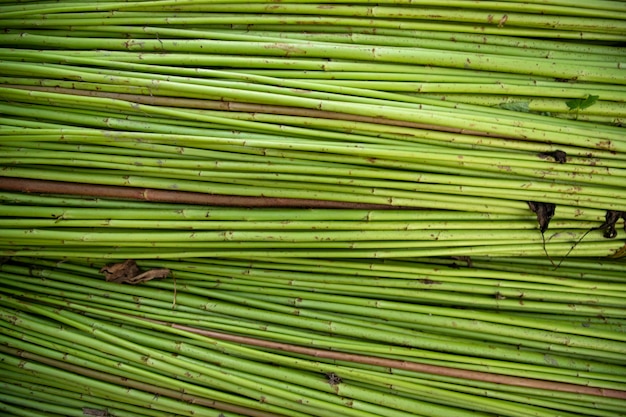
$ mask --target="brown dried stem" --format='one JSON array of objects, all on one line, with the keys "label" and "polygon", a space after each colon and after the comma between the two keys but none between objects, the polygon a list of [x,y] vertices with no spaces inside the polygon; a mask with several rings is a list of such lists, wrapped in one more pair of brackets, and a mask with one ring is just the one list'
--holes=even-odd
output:
[{"label": "brown dried stem", "polygon": [[314,208],[337,209],[399,209],[397,207],[375,204],[289,198],[242,196],[209,194],[194,192],[176,191],[142,188],[101,185],[30,179],[4,177],[0,181],[0,189],[25,193],[80,195],[78,196],[123,199],[184,204],[253,208]]},{"label": "brown dried stem", "polygon": [[246,336],[241,336],[206,330],[173,323],[159,322],[158,323],[204,336],[227,341],[306,355],[316,357],[371,365],[458,378],[474,380],[492,383],[522,387],[590,395],[613,398],[626,399],[626,391],[607,389],[557,382],[488,373],[413,362],[396,360],[370,356],[312,348],[258,339]]},{"label": "brown dried stem", "polygon": [[484,132],[445,126],[390,119],[381,117],[375,117],[328,111],[276,105],[243,103],[212,100],[157,96],[84,90],[56,87],[17,85],[3,85],[6,87],[37,91],[93,97],[101,97],[122,100],[141,104],[184,108],[272,114],[351,121],[395,126],[479,136],[498,137],[502,136]]}]

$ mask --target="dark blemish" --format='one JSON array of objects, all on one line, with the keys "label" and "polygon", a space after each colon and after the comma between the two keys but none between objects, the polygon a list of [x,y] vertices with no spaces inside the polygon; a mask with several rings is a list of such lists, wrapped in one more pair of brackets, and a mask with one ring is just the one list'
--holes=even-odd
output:
[{"label": "dark blemish", "polygon": [[562,164],[566,162],[567,158],[567,156],[566,152],[560,150],[556,150],[552,152],[546,152],[538,154],[539,157],[543,159],[552,158],[558,163]]},{"label": "dark blemish", "polygon": [[327,377],[328,382],[331,386],[335,386],[342,382],[342,378],[333,372],[331,372],[326,374],[326,379]]},{"label": "dark blemish", "polygon": [[467,267],[473,267],[473,264],[471,258],[468,256],[453,256],[452,259],[453,259],[465,262]]}]

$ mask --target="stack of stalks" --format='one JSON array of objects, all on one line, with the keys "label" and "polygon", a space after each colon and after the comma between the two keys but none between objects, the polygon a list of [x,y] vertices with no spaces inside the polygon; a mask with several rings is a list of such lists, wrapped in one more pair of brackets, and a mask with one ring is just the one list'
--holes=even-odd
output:
[{"label": "stack of stalks", "polygon": [[626,138],[626,3],[621,1],[452,1],[410,0],[325,2],[197,0],[61,1],[0,2],[0,351],[2,415],[53,416],[435,416],[623,416],[626,408],[626,230]]}]

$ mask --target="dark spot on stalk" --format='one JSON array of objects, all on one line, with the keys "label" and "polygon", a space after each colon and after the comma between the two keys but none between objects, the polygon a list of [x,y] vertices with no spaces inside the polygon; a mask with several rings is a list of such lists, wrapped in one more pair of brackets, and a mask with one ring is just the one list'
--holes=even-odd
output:
[{"label": "dark spot on stalk", "polygon": [[331,386],[335,386],[341,383],[343,379],[333,372],[331,372],[326,374],[326,379],[327,377],[328,382]]},{"label": "dark spot on stalk", "polygon": [[470,268],[473,267],[473,263],[472,262],[471,257],[467,256],[453,256],[452,259],[464,262],[466,263],[466,266]]},{"label": "dark spot on stalk", "polygon": [[561,164],[565,163],[567,159],[567,155],[566,152],[560,150],[556,150],[552,152],[547,152],[538,154],[539,158],[545,159],[549,158],[553,158],[556,162]]},{"label": "dark spot on stalk", "polygon": [[110,415],[106,409],[98,409],[86,408],[82,408],[82,410],[83,416],[102,417],[107,417]]}]

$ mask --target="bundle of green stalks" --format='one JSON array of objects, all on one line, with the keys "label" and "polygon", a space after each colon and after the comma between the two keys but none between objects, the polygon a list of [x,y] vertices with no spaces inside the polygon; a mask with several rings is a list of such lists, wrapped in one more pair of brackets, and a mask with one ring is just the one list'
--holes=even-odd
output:
[{"label": "bundle of green stalks", "polygon": [[626,108],[626,70],[622,68],[626,35],[624,3],[601,1],[580,7],[481,2],[391,2],[387,4],[352,3],[266,2],[248,4],[206,1],[79,2],[1,5],[0,95],[3,99],[2,176],[238,195],[348,202],[506,214],[527,214],[529,201],[557,204],[571,217],[573,212],[601,219],[593,210],[626,211],[624,192],[626,140],[620,127]]},{"label": "bundle of green stalks", "polygon": [[[24,406],[27,414],[41,410],[55,415],[78,415],[86,409],[111,415],[306,416],[621,416],[626,399],[624,277],[614,265],[578,260],[575,267],[551,272],[543,262],[526,263],[504,258],[494,263],[475,258],[473,266],[445,264],[440,258],[386,262],[310,259],[222,259],[140,263],[141,268],[168,267],[173,279],[148,281],[136,286],[104,281],[96,266],[79,260],[61,262],[30,258],[16,258],[1,265],[0,353],[3,376],[2,408],[7,412]],[[578,267],[589,272],[588,278],[580,280]]]},{"label": "bundle of green stalks", "polygon": [[118,259],[238,257],[262,257],[379,258],[448,256],[505,256],[546,257],[555,265],[567,264],[569,257],[620,257],[624,253],[625,237],[607,239],[602,232],[603,221],[557,218],[551,220],[550,229],[542,233],[537,228],[537,218],[532,212],[524,216],[433,210],[252,208],[214,207],[209,209],[187,206],[139,202],[132,204],[122,200],[110,201],[103,207],[94,201],[92,207],[79,207],[89,201],[78,199],[31,196],[9,192],[0,194],[0,255],[62,257],[70,254],[75,257]]},{"label": "bundle of green stalks", "polygon": [[355,416],[486,416],[626,416],[626,279],[623,259],[626,249],[626,2],[608,0],[442,1],[438,0],[336,1],[142,0],[0,1],[0,409],[3,415],[46,416]]}]

